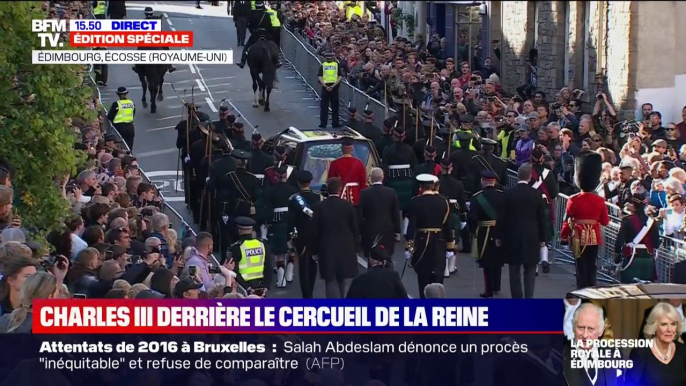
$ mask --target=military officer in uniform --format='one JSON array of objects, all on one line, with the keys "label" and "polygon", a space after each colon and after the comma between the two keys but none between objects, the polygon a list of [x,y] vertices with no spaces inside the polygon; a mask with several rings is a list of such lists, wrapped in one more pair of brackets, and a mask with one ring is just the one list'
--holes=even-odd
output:
[{"label": "military officer in uniform", "polygon": [[[220,106],[218,116],[219,114],[219,120],[212,122],[214,129],[216,133],[226,136],[228,139],[232,134],[232,126],[233,122],[228,122],[229,116],[233,116],[231,115],[228,106]],[[234,121],[235,123],[235,116]]]},{"label": "military officer in uniform", "polygon": [[297,193],[297,189],[291,185],[287,183],[288,175],[288,171],[286,165],[282,165],[275,169],[275,173],[279,181],[275,186],[266,191],[265,200],[265,214],[273,214],[267,220],[269,230],[268,234],[268,238],[271,251],[275,254],[277,277],[277,288],[281,288],[285,287],[287,282],[292,282],[294,273],[294,257],[289,254],[290,249],[288,243],[288,228],[289,202],[292,196]]},{"label": "military officer in uniform", "polygon": [[206,127],[210,124],[208,123],[201,123],[203,126],[202,130],[198,128],[199,134],[199,138],[190,145],[188,164],[192,169],[193,177],[193,183],[190,187],[191,191],[191,197],[196,198],[190,201],[190,208],[193,215],[194,222],[199,223],[201,222],[201,206],[203,189],[206,187],[206,179],[208,176],[208,170],[201,167],[201,162],[207,154],[208,144],[208,136]]},{"label": "military officer in uniform", "polygon": [[508,180],[507,163],[506,161],[494,155],[495,147],[498,143],[494,140],[484,137],[479,139],[481,146],[481,154],[477,154],[473,156],[470,164],[472,185],[475,191],[483,189],[480,183],[482,176],[481,172],[484,170],[489,170],[496,173],[498,180],[495,186],[500,189],[507,185]]},{"label": "military officer in uniform", "polygon": [[328,124],[329,108],[331,108],[332,124],[334,128],[340,127],[339,116],[339,107],[340,103],[339,96],[339,84],[344,78],[343,70],[335,59],[335,55],[330,50],[324,53],[325,59],[318,72],[318,80],[322,87],[321,93],[320,112],[320,128],[326,128]]},{"label": "military officer in uniform", "polygon": [[269,254],[266,247],[262,241],[253,237],[253,230],[255,222],[252,218],[240,216],[233,220],[236,225],[238,237],[237,241],[230,246],[229,255],[235,262],[236,282],[245,289],[247,293],[262,296],[266,295],[266,291],[271,287],[272,277],[272,273],[271,266],[269,262]]},{"label": "military officer in uniform", "polygon": [[124,141],[131,150],[133,150],[133,146],[135,134],[134,122],[135,110],[135,105],[128,97],[128,90],[124,87],[119,87],[116,92],[119,99],[112,104],[108,113],[108,119],[113,123],[115,128],[119,133]]},{"label": "military officer in uniform", "polygon": [[476,238],[475,253],[479,266],[483,269],[485,286],[485,290],[480,296],[488,299],[500,291],[501,275],[503,263],[500,250],[495,241],[499,239],[496,226],[498,215],[502,210],[503,204],[503,192],[495,187],[498,177],[496,173],[490,170],[482,170],[482,176],[480,184],[484,188],[473,195],[468,216],[469,229]]},{"label": "military officer in uniform", "polygon": [[236,160],[236,169],[219,178],[217,182],[217,210],[220,228],[220,242],[223,255],[234,237],[231,220],[237,217],[249,217],[253,218],[256,214],[256,209],[255,205],[256,197],[256,192],[259,185],[259,180],[252,174],[247,171],[247,164],[250,157],[250,153],[240,150],[233,150],[231,154]]},{"label": "military officer in uniform", "polygon": [[374,125],[374,115],[373,111],[367,108],[363,113],[363,121],[355,130],[357,131],[366,138],[370,139],[373,142],[377,140],[383,133]]},{"label": "military officer in uniform", "polygon": [[[385,148],[382,158],[382,167],[387,177],[385,181],[386,185],[394,189],[398,196],[400,211],[405,212],[408,210],[414,191],[415,184],[412,173],[417,163],[416,157],[412,148],[404,142],[405,136],[405,129],[396,126],[393,130],[393,143]],[[406,234],[407,222],[407,217],[403,222],[403,227],[402,232]]]},{"label": "military officer in uniform", "polygon": [[290,197],[289,206],[288,233],[291,237],[291,242],[298,259],[299,275],[300,286],[303,299],[312,299],[314,287],[317,277],[317,263],[313,258],[307,246],[312,234],[312,218],[314,206],[321,201],[321,196],[311,191],[310,186],[313,176],[309,171],[304,170],[297,172],[297,180],[299,187],[299,192]]},{"label": "military officer in uniform", "polygon": [[414,168],[414,175],[425,174],[432,174],[438,176],[440,173],[441,168],[435,161],[437,154],[437,148],[431,145],[428,145],[423,148],[423,162]]},{"label": "military officer in uniform", "polygon": [[[236,169],[236,160],[232,157],[230,149],[225,143],[221,145],[221,152],[217,157],[213,157],[209,170],[209,178],[206,185],[206,190],[209,199],[208,202],[212,202],[212,208],[209,214],[210,221],[213,232],[213,236],[215,240],[221,240],[221,237],[219,224],[220,218],[217,217],[218,209],[221,205],[219,198],[218,191],[222,187],[216,184],[225,176]],[[217,243],[216,247],[220,247],[220,243]]]},{"label": "military officer in uniform", "polygon": [[217,166],[215,161],[222,161],[222,166],[228,167],[225,173],[235,169],[235,162],[230,155],[231,150],[228,143],[218,136],[214,136],[212,140],[212,153],[205,156],[200,163],[199,168],[201,173],[197,175],[200,180],[205,179],[205,188],[204,192],[205,196],[201,200],[201,217],[204,221],[199,224],[201,231],[209,231],[213,236],[217,236],[214,231],[216,227],[216,211],[212,210],[215,204],[215,190],[210,187],[208,183],[211,178],[213,172],[213,168]]},{"label": "military officer in uniform", "polygon": [[[444,158],[440,164],[441,169],[439,177],[439,193],[449,200],[451,211],[450,217],[455,235],[455,246],[459,242],[460,232],[458,231],[466,227],[467,219],[467,210],[465,190],[462,182],[456,179],[452,175],[452,164],[449,158]],[[454,254],[447,262],[446,272],[448,275],[457,272],[456,256]]]},{"label": "military officer in uniform", "polygon": [[453,229],[450,219],[450,205],[447,199],[437,194],[434,190],[434,184],[439,181],[437,176],[426,174],[417,176],[421,186],[422,194],[412,199],[408,210],[409,222],[405,236],[407,242],[405,256],[410,262],[417,274],[420,297],[424,298],[424,287],[431,283],[442,283],[444,279],[444,274],[446,263],[453,255],[454,242]]},{"label": "military officer in uniform", "polygon": [[[539,145],[531,151],[532,177],[530,184],[535,188],[541,191],[542,198],[545,202],[546,214],[550,221],[546,227],[546,240],[549,245],[552,241],[555,231],[554,227],[555,221],[554,201],[557,197],[559,193],[559,185],[556,176],[551,170],[544,166],[545,158],[545,154],[541,149],[542,145]],[[547,247],[544,250],[542,247],[541,264],[544,273],[549,273],[550,268],[548,260]]]},{"label": "military officer in uniform", "polygon": [[[394,125],[392,121],[388,119],[383,121],[382,134],[374,141],[374,145],[379,156],[382,157],[385,149],[387,147],[393,143],[393,129]],[[396,121],[396,125],[399,123]]]}]

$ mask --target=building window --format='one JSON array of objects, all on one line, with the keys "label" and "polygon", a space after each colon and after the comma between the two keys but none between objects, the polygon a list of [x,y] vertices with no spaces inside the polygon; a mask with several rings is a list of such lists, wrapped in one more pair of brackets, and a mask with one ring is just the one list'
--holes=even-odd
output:
[{"label": "building window", "polygon": [[584,24],[583,67],[583,72],[582,89],[588,90],[589,85],[589,81],[590,61],[589,59],[590,45],[591,47],[589,28],[592,13],[595,9],[595,3],[590,1],[585,1],[584,18]]},{"label": "building window", "polygon": [[471,68],[478,68],[480,64],[481,53],[482,49],[481,45],[482,37],[482,17],[479,13],[479,6],[463,5],[456,5],[455,8],[456,17],[455,40],[456,43],[455,52],[456,61],[459,63],[463,61],[470,63]]}]

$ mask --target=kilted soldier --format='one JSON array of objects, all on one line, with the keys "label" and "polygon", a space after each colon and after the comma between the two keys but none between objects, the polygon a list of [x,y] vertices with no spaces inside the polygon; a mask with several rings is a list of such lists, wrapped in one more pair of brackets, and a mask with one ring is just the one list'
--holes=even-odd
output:
[{"label": "kilted soldier", "polygon": [[[218,228],[216,213],[213,209],[216,204],[216,188],[208,185],[213,174],[223,175],[235,169],[235,160],[230,156],[231,150],[228,143],[223,137],[215,136],[212,143],[212,153],[204,157],[200,164],[199,170],[206,171],[199,177],[205,179],[205,195],[201,202],[201,218],[204,220],[202,224],[199,224],[201,229],[209,231],[216,237],[215,228]],[[221,170],[218,172],[214,171],[217,167]]]},{"label": "kilted soldier", "polygon": [[480,138],[479,140],[481,144],[481,153],[473,156],[470,167],[472,185],[477,192],[483,189],[480,183],[482,177],[481,172],[484,170],[489,170],[495,172],[498,178],[496,185],[496,188],[501,189],[507,186],[508,182],[507,162],[494,154],[495,149],[497,142],[489,138]]},{"label": "kilted soldier", "polygon": [[[374,141],[374,145],[379,156],[382,157],[384,153],[385,148],[393,143],[393,129],[394,125],[392,121],[388,119],[383,121],[382,135]],[[397,126],[398,122],[397,120],[395,124]]]},{"label": "kilted soldier", "polygon": [[[554,201],[557,197],[559,193],[559,186],[556,175],[549,169],[544,166],[545,154],[538,146],[531,151],[532,173],[532,177],[530,184],[535,188],[541,191],[543,199],[546,203],[545,207],[547,212],[546,216],[550,218],[550,222],[546,228],[546,240],[549,244],[554,237],[555,229],[554,230],[555,218]],[[549,273],[548,251],[547,246],[541,248],[541,264],[544,273]]]},{"label": "kilted soldier", "polygon": [[581,192],[570,197],[567,202],[565,220],[562,225],[561,234],[561,239],[570,245],[575,259],[576,267],[577,287],[580,289],[596,285],[598,252],[603,239],[600,226],[607,226],[610,222],[606,204],[604,199],[595,193],[595,189],[599,185],[602,168],[602,158],[600,154],[589,151],[583,151],[576,157],[575,172],[575,183]]},{"label": "kilted soldier", "polygon": [[[282,146],[276,146],[273,151],[274,160],[271,166],[265,169],[265,185],[267,189],[276,185],[280,181],[275,172],[276,168],[277,168],[283,165],[287,165],[286,160],[287,158],[287,151],[286,147]],[[291,166],[287,166],[289,178],[293,171],[293,169]]]},{"label": "kilted soldier", "polygon": [[254,218],[256,214],[255,204],[257,187],[259,186],[259,180],[252,174],[247,171],[247,164],[250,157],[250,153],[240,150],[233,150],[231,154],[236,160],[236,169],[220,177],[217,182],[217,191],[216,195],[218,204],[216,208],[220,231],[220,241],[222,256],[225,254],[235,237],[233,219],[240,216]]},{"label": "kilted soldier", "polygon": [[[455,246],[459,242],[460,236],[459,230],[466,227],[467,221],[467,211],[465,190],[463,184],[451,175],[452,169],[452,165],[449,158],[444,158],[441,162],[441,172],[439,176],[439,193],[449,200],[451,211],[450,217],[455,237]],[[457,272],[456,255],[454,255],[447,261],[447,274]]]},{"label": "kilted soldier", "polygon": [[[208,196],[213,204],[209,215],[212,226],[214,240],[221,240],[219,222],[221,220],[217,215],[221,204],[217,193],[221,186],[217,184],[225,176],[236,169],[236,160],[232,156],[228,148],[225,144],[222,147],[222,151],[218,156],[213,158],[209,170],[209,178],[206,184],[206,192]],[[220,243],[217,243],[216,248],[220,248]]]},{"label": "kilted soldier", "polygon": [[[620,276],[622,283],[635,283],[637,279],[648,281],[656,281],[655,260],[655,253],[659,245],[659,223],[645,213],[647,202],[646,195],[642,193],[633,194],[631,201],[635,213],[623,219],[617,237],[615,247],[616,253],[615,263],[621,263]],[[684,199],[676,193],[668,198],[670,202]]]},{"label": "kilted soldier", "polygon": [[181,120],[176,126],[177,135],[176,146],[180,151],[181,164],[183,168],[185,201],[190,207],[191,201],[191,187],[194,183],[193,177],[193,169],[190,163],[189,150],[191,144],[202,138],[202,133],[198,127],[198,120],[202,122],[210,121],[210,117],[203,113],[195,110],[195,104],[188,104],[188,116],[194,116],[198,119],[193,118],[190,119],[191,122],[189,127],[188,119]]},{"label": "kilted soldier", "polygon": [[[223,135],[229,137],[231,130],[232,125],[235,121],[235,117],[230,112],[228,106],[221,105],[219,109],[218,116],[219,114],[219,120],[212,122],[214,129],[215,133]],[[233,122],[229,122],[228,119],[229,115],[233,117]]]},{"label": "kilted soldier", "polygon": [[374,114],[372,110],[366,109],[363,113],[363,123],[359,124],[357,129],[354,129],[362,135],[372,141],[376,141],[383,133],[374,125]]},{"label": "kilted soldier", "polygon": [[[396,126],[393,130],[393,143],[385,148],[382,160],[383,169],[387,178],[385,179],[386,185],[394,189],[398,196],[400,211],[405,212],[408,210],[410,202],[413,196],[415,183],[412,173],[417,163],[417,160],[412,147],[404,143],[405,135],[405,129]],[[403,227],[402,232],[406,234],[408,221],[406,217],[403,223]]]},{"label": "kilted soldier", "polygon": [[346,126],[347,126],[357,131],[358,131],[359,127],[361,124],[361,122],[357,113],[357,108],[349,105],[347,109],[348,113],[348,119],[346,122]]},{"label": "kilted soldier", "polygon": [[444,279],[444,273],[447,261],[453,256],[454,240],[452,225],[450,218],[450,205],[447,199],[437,194],[434,190],[434,184],[439,181],[437,176],[426,174],[417,176],[422,190],[422,194],[413,198],[410,203],[408,210],[409,222],[405,235],[406,245],[405,257],[409,260],[417,275],[420,297],[424,298],[424,287],[431,283],[442,283]]},{"label": "kilted soldier", "polygon": [[235,122],[232,126],[233,132],[229,139],[232,144],[234,149],[242,150],[250,153],[251,147],[251,143],[245,137],[244,128],[244,124],[241,122]]},{"label": "kilted soldier", "polygon": [[204,125],[202,129],[198,127],[199,136],[197,140],[191,144],[188,156],[188,162],[192,170],[193,176],[193,182],[190,186],[190,197],[191,195],[190,207],[193,217],[194,223],[200,223],[201,219],[201,205],[203,189],[205,188],[206,180],[208,176],[208,168],[202,169],[201,162],[207,154],[208,144],[208,136],[206,127],[211,123],[202,123],[199,125]]},{"label": "kilted soldier", "polygon": [[473,252],[479,265],[483,270],[485,286],[485,290],[480,296],[488,299],[500,291],[501,275],[503,263],[500,250],[495,241],[499,239],[496,226],[498,215],[501,211],[504,203],[502,191],[495,188],[498,177],[495,172],[483,169],[481,183],[483,189],[473,195],[468,217],[469,229],[474,236],[476,243],[473,247]]},{"label": "kilted soldier", "polygon": [[248,169],[259,181],[259,185],[256,194],[256,210],[257,228],[261,229],[261,227],[267,218],[265,215],[264,201],[265,183],[265,177],[266,169],[273,165],[273,157],[261,149],[265,141],[259,133],[252,134],[251,143],[251,157],[249,162]]},{"label": "kilted soldier", "polygon": [[[277,278],[277,287],[281,288],[285,287],[287,282],[292,282],[294,273],[294,256],[289,256],[289,241],[288,226],[289,204],[291,196],[297,193],[297,189],[287,183],[287,169],[285,165],[280,165],[275,171],[276,176],[280,179],[277,185],[265,192],[265,213],[272,213],[271,218],[267,219],[268,229],[268,241],[271,252],[275,254]],[[287,255],[290,259],[286,262]]]}]

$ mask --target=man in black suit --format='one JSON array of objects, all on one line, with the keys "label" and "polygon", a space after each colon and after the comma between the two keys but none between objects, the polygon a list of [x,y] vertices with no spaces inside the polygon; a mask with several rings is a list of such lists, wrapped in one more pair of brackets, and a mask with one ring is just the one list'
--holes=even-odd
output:
[{"label": "man in black suit", "polygon": [[369,263],[369,267],[368,271],[354,278],[352,281],[346,297],[350,299],[407,299],[408,295],[398,272],[391,268],[389,264],[392,262],[392,257],[383,245],[379,244],[370,248]]},{"label": "man in black suit", "polygon": [[358,219],[360,223],[362,246],[364,252],[367,258],[378,236],[378,244],[383,246],[389,255],[393,255],[396,241],[399,237],[400,231],[400,223],[398,197],[394,189],[388,187],[383,185],[384,171],[380,168],[374,168],[370,173],[372,185],[361,192],[358,205]]},{"label": "man in black suit", "polygon": [[359,244],[359,234],[356,210],[352,203],[339,197],[342,187],[341,180],[335,177],[327,180],[328,198],[315,205],[313,212],[312,231],[310,242],[310,249],[314,259],[319,265],[320,276],[325,280],[326,298],[345,298],[346,281],[357,275],[358,271],[357,253]]},{"label": "man in black suit", "polygon": [[[533,298],[535,281],[535,270],[540,258],[540,248],[545,245],[545,233],[546,219],[544,204],[539,191],[529,185],[532,175],[532,164],[523,164],[518,171],[518,184],[504,192],[503,219],[497,222],[498,234],[503,240],[496,240],[496,245],[501,246],[506,253],[506,262],[509,266],[510,286],[512,298]],[[522,266],[524,270],[524,291],[522,291]]]},{"label": "man in black suit", "polygon": [[[572,368],[572,346],[567,346],[563,354],[563,372],[565,381],[567,386],[616,386],[618,382],[617,370],[613,368],[599,368],[592,365],[581,368]],[[592,303],[583,303],[575,312],[573,318],[573,324],[574,338],[576,341],[585,340],[596,340],[602,338],[605,327],[604,312],[602,308]],[[588,350],[597,350],[589,346]],[[581,347],[578,349],[585,349]],[[601,359],[608,359],[604,357]]]},{"label": "man in black suit", "polygon": [[237,0],[233,2],[232,7],[228,13],[233,15],[235,25],[238,39],[237,46],[245,46],[246,40],[246,33],[248,26],[248,22],[250,18],[251,12],[251,2],[246,0]]}]

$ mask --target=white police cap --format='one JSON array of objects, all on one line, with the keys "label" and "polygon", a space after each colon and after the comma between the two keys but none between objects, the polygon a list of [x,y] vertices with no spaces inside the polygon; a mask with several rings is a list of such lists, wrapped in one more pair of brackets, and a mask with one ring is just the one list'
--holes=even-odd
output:
[{"label": "white police cap", "polygon": [[421,183],[434,183],[438,182],[439,178],[434,175],[430,174],[420,174],[415,178]]}]

